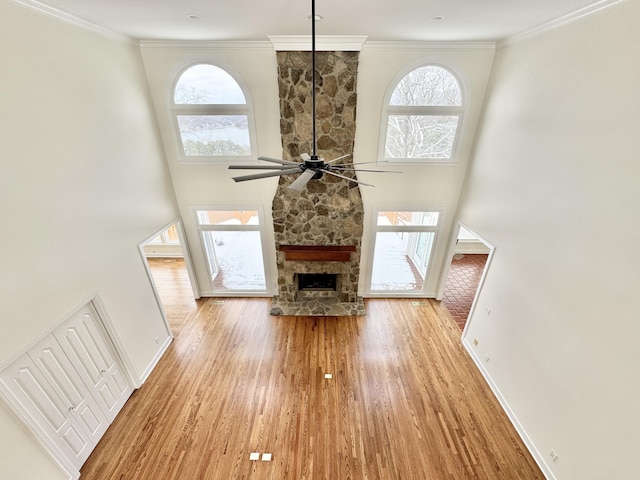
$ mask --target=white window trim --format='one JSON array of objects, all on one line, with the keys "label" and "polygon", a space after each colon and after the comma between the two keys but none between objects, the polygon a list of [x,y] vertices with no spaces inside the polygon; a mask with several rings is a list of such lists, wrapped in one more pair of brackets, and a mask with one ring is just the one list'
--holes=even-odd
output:
[{"label": "white window trim", "polygon": [[[248,88],[242,77],[230,67],[206,60],[191,63],[180,70],[174,78],[169,94],[170,115],[177,146],[177,158],[179,164],[206,164],[257,163],[257,140],[253,102]],[[178,123],[178,115],[246,115],[249,133],[250,155],[228,156],[189,156],[185,155]],[[197,65],[210,65],[222,69],[234,79],[245,97],[245,104],[175,104],[175,90],[178,82],[184,72]]]},{"label": "white window trim", "polygon": [[[465,129],[464,114],[468,107],[468,101],[464,85],[459,76],[450,66],[435,62],[422,62],[412,64],[399,72],[390,84],[384,98],[381,119],[378,153],[378,163],[387,165],[391,163],[403,165],[427,164],[433,166],[456,166],[458,162],[458,145]],[[390,158],[385,156],[385,152],[389,115],[458,115],[458,126],[452,147],[451,157],[447,158]],[[445,69],[456,79],[461,93],[462,105],[458,106],[412,106],[390,105],[391,97],[395,89],[403,78],[416,69],[431,66]]]}]

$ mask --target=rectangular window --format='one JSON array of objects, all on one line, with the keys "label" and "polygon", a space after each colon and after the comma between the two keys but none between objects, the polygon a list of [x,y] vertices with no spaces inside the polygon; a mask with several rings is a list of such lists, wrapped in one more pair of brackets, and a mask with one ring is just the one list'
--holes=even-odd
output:
[{"label": "rectangular window", "polygon": [[257,210],[196,210],[196,216],[210,277],[212,292],[224,294],[225,292],[246,293],[266,293],[267,289],[266,285],[265,266],[262,247],[261,212]]},{"label": "rectangular window", "polygon": [[377,217],[377,225],[403,226],[436,226],[439,218],[439,212],[406,212],[384,211],[379,211]]},{"label": "rectangular window", "polygon": [[247,115],[176,115],[183,149],[185,156],[246,156],[251,154],[250,139]]},{"label": "rectangular window", "polygon": [[242,211],[226,210],[204,211],[197,211],[198,225],[259,225],[259,213],[255,210]]},{"label": "rectangular window", "polygon": [[447,160],[451,158],[459,120],[459,115],[393,115],[388,115],[388,121],[384,156],[388,159],[442,159]]},{"label": "rectangular window", "polygon": [[369,293],[420,293],[424,291],[429,265],[435,242],[440,215],[439,211],[380,211],[376,213],[375,240],[372,257],[370,263],[372,267],[369,282]]}]

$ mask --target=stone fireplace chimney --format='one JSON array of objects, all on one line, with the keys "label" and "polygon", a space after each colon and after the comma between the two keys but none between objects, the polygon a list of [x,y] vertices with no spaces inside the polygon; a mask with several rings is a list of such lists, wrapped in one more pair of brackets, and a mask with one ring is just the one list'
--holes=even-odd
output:
[{"label": "stone fireplace chimney", "polygon": [[[278,271],[278,294],[272,299],[271,315],[361,315],[365,313],[363,299],[357,296],[363,222],[363,205],[358,184],[326,174],[320,179],[312,179],[301,192],[287,188],[296,176],[281,176],[272,204]],[[358,52],[316,52],[316,115],[317,155],[327,161],[353,152],[356,112],[356,88]],[[281,120],[280,124],[284,160],[300,161],[300,153],[313,154],[311,87],[312,89],[311,52],[288,52],[277,52]],[[352,164],[352,156],[340,163]]]}]

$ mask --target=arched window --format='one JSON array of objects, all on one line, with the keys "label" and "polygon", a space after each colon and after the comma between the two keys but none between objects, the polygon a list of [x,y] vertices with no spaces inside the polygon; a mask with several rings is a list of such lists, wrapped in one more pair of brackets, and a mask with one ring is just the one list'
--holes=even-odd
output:
[{"label": "arched window", "polygon": [[211,160],[212,156],[218,161],[226,158],[243,159],[254,156],[254,133],[251,108],[242,89],[236,80],[226,71],[216,66],[208,64],[197,64],[187,69],[180,75],[173,92],[173,110],[183,155],[190,160]]},{"label": "arched window", "polygon": [[463,109],[462,94],[459,82],[449,70],[439,66],[428,65],[413,70],[402,78],[391,93],[386,109],[386,115],[383,119],[383,127],[386,132],[384,136],[384,161],[452,161]]}]

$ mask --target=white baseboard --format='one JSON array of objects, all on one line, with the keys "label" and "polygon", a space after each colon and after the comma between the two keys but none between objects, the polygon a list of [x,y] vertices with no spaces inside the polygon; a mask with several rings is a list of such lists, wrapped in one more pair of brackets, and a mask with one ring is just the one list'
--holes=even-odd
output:
[{"label": "white baseboard", "polygon": [[463,337],[462,344],[480,371],[519,435],[541,470],[547,480],[557,480],[547,464],[544,457],[536,447],[515,414],[486,369],[467,339]]},{"label": "white baseboard", "polygon": [[167,337],[167,338],[158,351],[139,379],[139,384],[140,386],[145,383],[147,379],[159,361],[162,357],[173,340],[173,337]]}]

